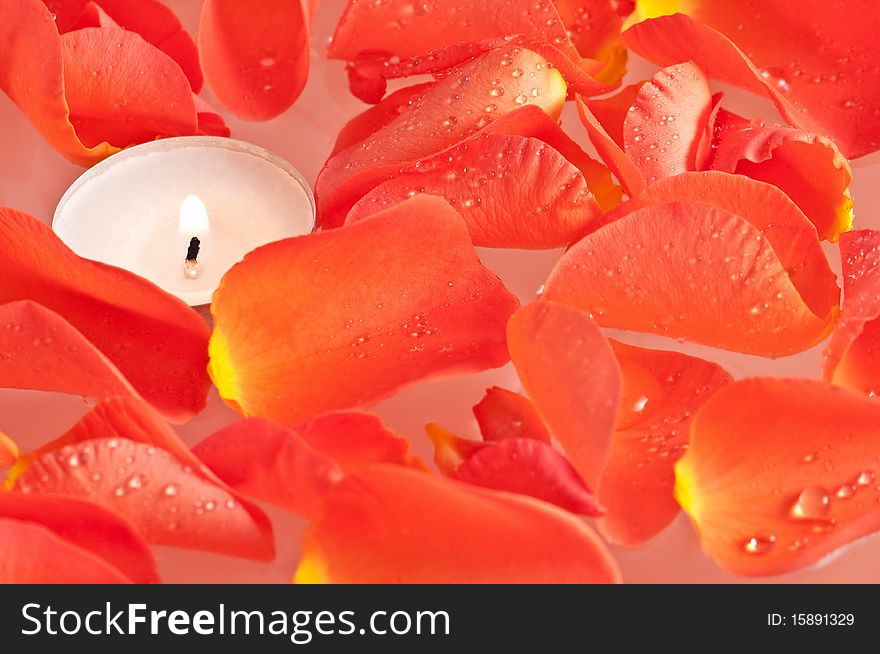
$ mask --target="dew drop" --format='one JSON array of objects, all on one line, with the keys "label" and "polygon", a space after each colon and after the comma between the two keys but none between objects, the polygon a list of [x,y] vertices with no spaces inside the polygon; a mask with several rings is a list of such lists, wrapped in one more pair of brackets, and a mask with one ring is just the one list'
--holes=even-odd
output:
[{"label": "dew drop", "polygon": [[871,484],[876,478],[876,474],[872,471],[864,471],[856,478],[856,484],[859,486],[867,486]]},{"label": "dew drop", "polygon": [[518,94],[514,99],[516,104],[522,105],[526,103],[528,99],[528,97],[524,94]]},{"label": "dew drop", "polygon": [[179,490],[178,485],[171,483],[166,485],[162,491],[164,495],[168,497],[172,497],[177,495]]},{"label": "dew drop", "polygon": [[830,507],[830,497],[827,491],[823,488],[817,486],[813,486],[805,489],[801,492],[791,509],[790,516],[795,519],[802,520],[814,520],[820,518],[826,514]]},{"label": "dew drop", "polygon": [[775,536],[764,537],[760,536],[753,536],[745,541],[742,547],[745,552],[751,554],[759,555],[768,553],[772,549],[775,544],[776,540]]}]

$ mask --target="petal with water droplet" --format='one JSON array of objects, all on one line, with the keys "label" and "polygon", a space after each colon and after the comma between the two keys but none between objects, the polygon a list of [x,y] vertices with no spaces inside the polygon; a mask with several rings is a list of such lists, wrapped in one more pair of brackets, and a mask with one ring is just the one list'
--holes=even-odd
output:
[{"label": "petal with water droplet", "polygon": [[[130,272],[78,257],[62,243],[49,227],[30,215],[0,207],[0,303],[12,303],[4,311],[9,321],[0,325],[0,338],[18,339],[15,326],[42,340],[46,351],[36,346],[28,353],[16,351],[14,359],[0,362],[18,384],[31,388],[104,396],[111,392],[131,394],[124,380],[169,419],[184,421],[203,409],[210,382],[206,374],[208,329],[200,316],[178,299]],[[32,367],[49,365],[44,374]],[[80,363],[87,367],[77,372],[74,368]],[[38,302],[45,310],[23,301]]]},{"label": "petal with water droplet", "polygon": [[547,280],[543,298],[576,306],[591,312],[602,326],[661,334],[741,352],[775,357],[802,351],[826,337],[836,316],[839,290],[816,237],[815,228],[778,188],[742,176],[716,172],[688,173],[656,182],[634,201],[619,208],[608,224],[579,241],[561,258]]},{"label": "petal with water droplet", "polygon": [[777,186],[795,202],[816,227],[820,238],[836,241],[840,234],[851,228],[853,217],[853,200],[849,188],[853,178],[849,164],[831,140],[803,130],[779,126],[767,126],[757,121],[749,122],[721,109],[715,121],[716,141],[708,168],[745,175]]},{"label": "petal with water droplet", "polygon": [[[462,142],[489,127],[498,118],[521,106],[515,99],[518,95],[527,93],[527,104],[538,106],[554,118],[558,117],[565,99],[566,87],[559,73],[546,65],[546,58],[532,51],[508,47],[492,51],[462,66],[426,90],[402,113],[357,144],[353,144],[329,159],[320,173],[315,186],[318,208],[318,223],[326,228],[340,226],[354,203],[367,192],[391,176]],[[507,74],[502,81],[505,92],[501,97],[491,99],[488,93],[503,61],[508,61],[510,66],[533,70],[539,62],[544,67],[532,76],[515,78]],[[490,98],[496,106],[495,111],[487,115],[485,107]],[[457,118],[454,124],[450,121],[444,122],[451,114]],[[541,91],[536,97],[531,95],[531,88]]]},{"label": "petal with water droplet", "polygon": [[198,37],[199,52],[209,86],[220,102],[238,116],[250,120],[267,120],[281,114],[298,98],[306,83],[309,67],[309,21],[304,4],[299,0],[262,0],[256,4],[248,0],[205,0],[202,6]]},{"label": "petal with water droplet", "polygon": [[[880,71],[872,45],[880,28],[880,17],[873,0],[843,1],[810,0],[794,3],[784,0],[755,0],[747,5],[719,0],[702,0],[688,5],[684,10],[694,17],[678,14],[643,21],[624,31],[623,38],[628,47],[649,60],[664,66],[690,60],[701,66],[710,77],[769,97],[789,124],[831,138],[848,158],[856,158],[880,149],[880,122],[873,110],[880,105]],[[655,10],[646,3],[638,3],[643,16],[669,13],[669,6]]]},{"label": "petal with water droplet", "polygon": [[[68,543],[88,551],[104,560],[136,583],[155,583],[159,581],[154,558],[147,543],[129,522],[115,513],[89,501],[53,495],[24,495],[16,493],[0,492],[0,519],[18,520],[43,526]],[[0,571],[9,563],[1,556]],[[51,562],[43,561],[38,565],[43,566]],[[61,579],[53,581],[61,584]]]},{"label": "petal with water droplet", "polygon": [[[750,379],[722,387],[697,410],[691,423],[690,447],[676,465],[675,495],[696,526],[704,551],[726,570],[745,575],[767,575],[784,573],[817,562],[838,548],[880,528],[880,495],[875,484],[860,486],[857,479],[876,462],[880,446],[880,404],[861,395],[816,381],[785,379]],[[807,489],[849,487],[854,489],[849,499],[829,498],[828,507],[818,511],[815,505],[808,515],[792,516],[792,510]],[[753,547],[747,546],[753,537],[758,540]]]},{"label": "petal with water droplet", "polygon": [[613,583],[621,578],[616,564],[600,538],[583,521],[549,504],[528,497],[485,489],[396,466],[380,465],[367,468],[343,480],[330,495],[324,513],[310,525],[303,538],[303,557],[294,579],[300,583]]},{"label": "petal with water droplet", "polygon": [[[479,261],[462,219],[444,200],[423,194],[341,230],[325,231],[272,244],[254,251],[224,277],[213,301],[214,330],[210,346],[210,372],[223,398],[243,414],[265,416],[289,427],[319,413],[371,404],[410,383],[430,376],[480,370],[504,364],[508,357],[504,341],[504,325],[518,302]],[[253,286],[254,278],[273,280],[271,284]],[[298,290],[291,296],[290,285]]]},{"label": "petal with water droplet", "polygon": [[844,299],[841,313],[834,332],[825,352],[824,376],[827,381],[874,395],[880,394],[880,264],[880,230],[858,230],[841,235],[840,243],[844,286]]}]

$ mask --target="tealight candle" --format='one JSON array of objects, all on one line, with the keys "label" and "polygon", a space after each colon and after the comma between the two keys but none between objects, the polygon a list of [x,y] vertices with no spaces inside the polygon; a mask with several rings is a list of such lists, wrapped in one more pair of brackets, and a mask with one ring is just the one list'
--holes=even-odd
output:
[{"label": "tealight candle", "polygon": [[285,160],[255,145],[221,137],[180,137],[160,140],[129,148],[95,165],[75,181],[57,205],[52,226],[57,235],[78,255],[124,268],[148,279],[193,306],[208,304],[224,273],[250,250],[273,241],[310,232],[314,228],[315,204],[312,192],[302,175]]}]

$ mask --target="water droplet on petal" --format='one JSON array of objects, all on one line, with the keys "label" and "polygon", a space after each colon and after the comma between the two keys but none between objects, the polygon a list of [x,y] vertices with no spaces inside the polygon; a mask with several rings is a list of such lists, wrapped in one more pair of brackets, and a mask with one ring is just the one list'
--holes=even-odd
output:
[{"label": "water droplet on petal", "polygon": [[801,492],[791,509],[790,514],[792,518],[802,520],[814,520],[820,518],[826,514],[830,506],[830,497],[827,491],[823,488],[817,486],[813,486],[805,489]]},{"label": "water droplet on petal", "polygon": [[743,544],[743,549],[746,553],[758,555],[767,553],[772,549],[775,544],[776,540],[775,536],[761,537],[763,536],[753,536],[745,541]]}]

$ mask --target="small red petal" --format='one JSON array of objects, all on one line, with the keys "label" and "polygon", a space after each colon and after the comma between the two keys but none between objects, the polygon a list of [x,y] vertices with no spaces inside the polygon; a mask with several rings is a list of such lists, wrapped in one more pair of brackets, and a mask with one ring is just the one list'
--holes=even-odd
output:
[{"label": "small red petal", "polygon": [[479,425],[481,434],[485,441],[498,441],[513,438],[527,438],[542,441],[548,444],[551,442],[551,435],[531,401],[523,395],[498,387],[488,389],[484,398],[472,409]]},{"label": "small red petal", "polygon": [[303,557],[294,580],[301,583],[614,583],[621,578],[616,564],[599,537],[579,519],[551,505],[530,498],[480,488],[397,466],[372,466],[342,481],[329,497],[324,513],[308,528],[303,539]]}]

